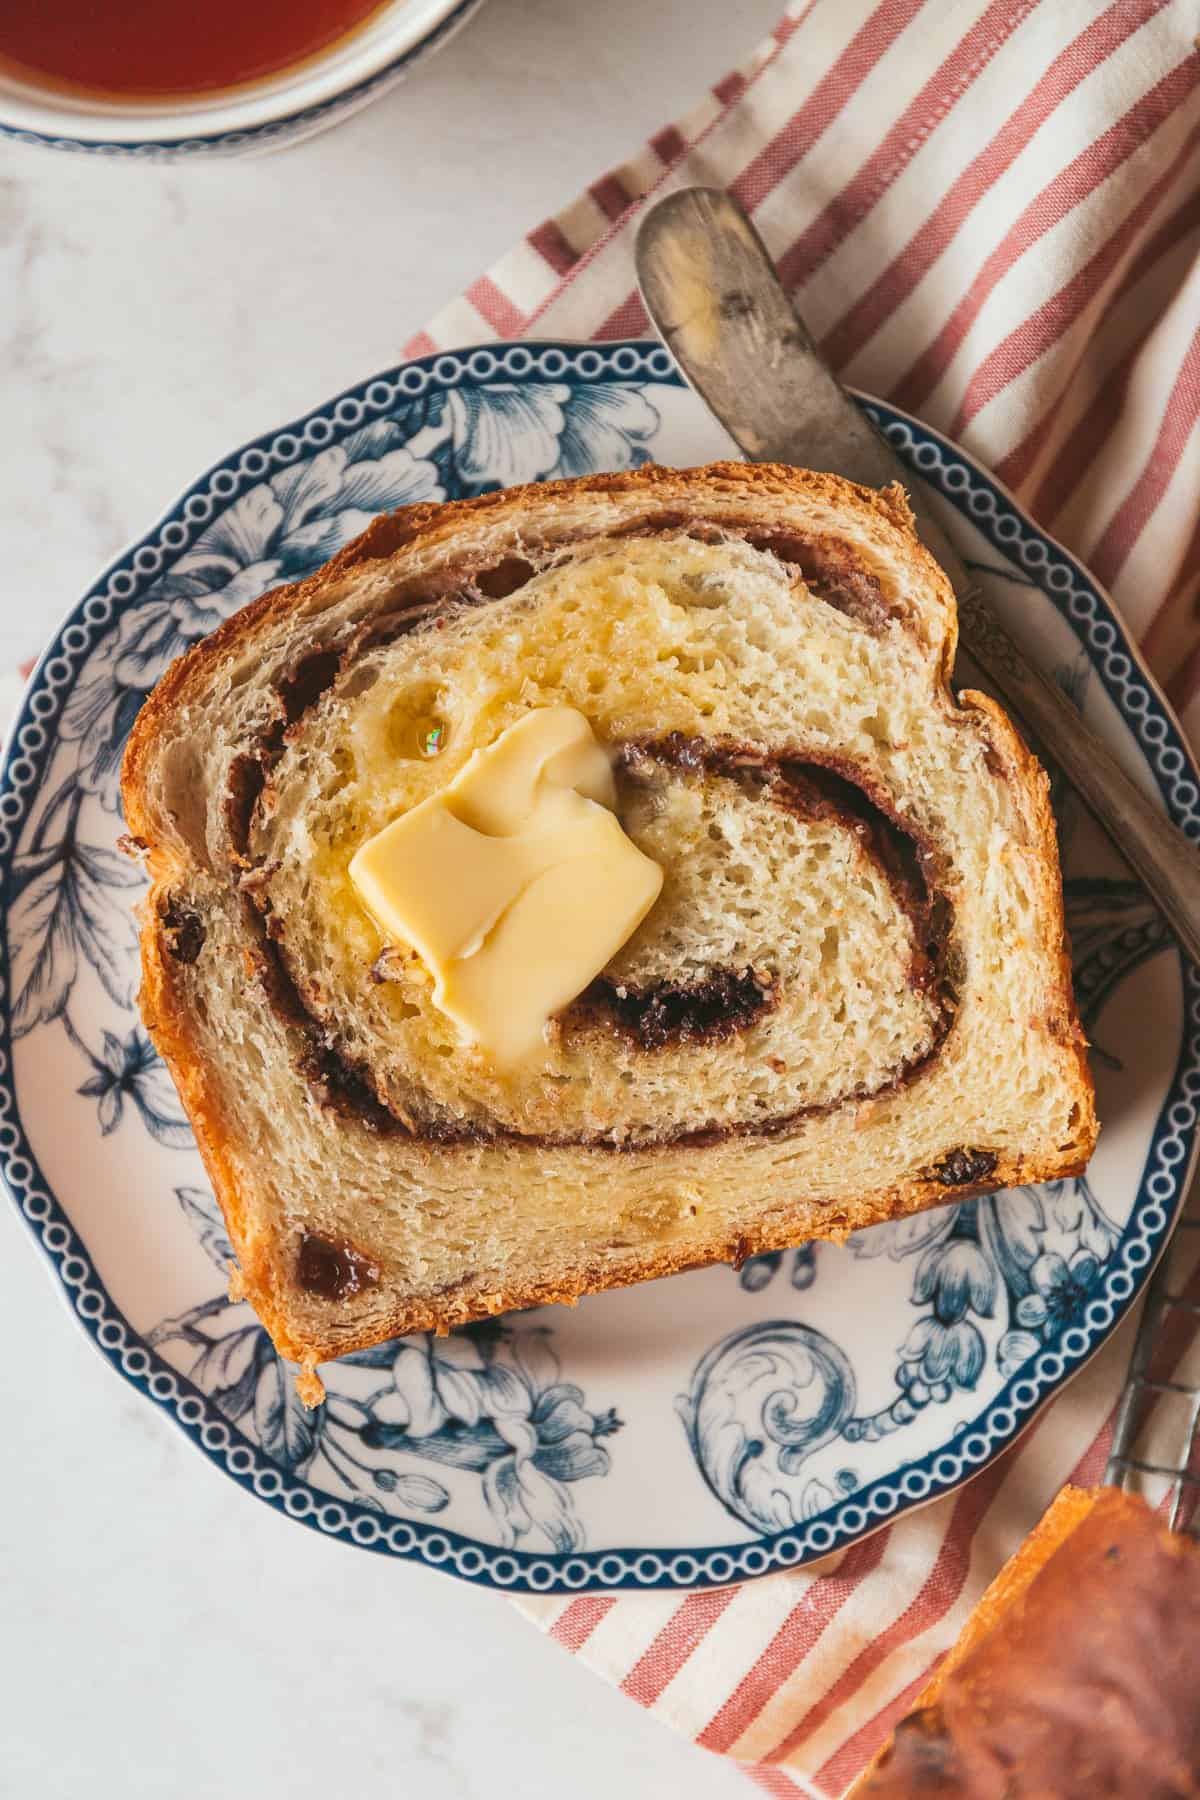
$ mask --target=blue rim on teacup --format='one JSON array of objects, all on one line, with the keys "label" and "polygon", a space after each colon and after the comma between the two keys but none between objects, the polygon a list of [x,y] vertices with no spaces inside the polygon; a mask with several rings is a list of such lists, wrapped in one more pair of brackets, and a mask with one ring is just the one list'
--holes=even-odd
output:
[{"label": "blue rim on teacup", "polygon": [[147,101],[76,94],[26,83],[0,70],[0,138],[55,149],[153,160],[269,149],[310,135],[338,121],[397,83],[414,63],[445,42],[481,4],[483,0],[390,0],[360,27],[315,56],[242,87],[215,94]]}]

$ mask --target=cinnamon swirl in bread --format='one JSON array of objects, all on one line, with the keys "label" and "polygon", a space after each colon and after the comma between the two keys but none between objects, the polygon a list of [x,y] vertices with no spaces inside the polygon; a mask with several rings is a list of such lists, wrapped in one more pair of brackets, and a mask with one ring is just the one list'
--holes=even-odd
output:
[{"label": "cinnamon swirl in bread", "polygon": [[[656,468],[515,490],[382,517],[316,576],[253,603],[167,672],[137,721],[124,764],[128,830],[145,845],[153,884],[144,916],[142,1012],[182,1094],[231,1229],[243,1285],[283,1353],[305,1365],[413,1329],[433,1329],[850,1230],[977,1191],[1079,1171],[1096,1140],[1093,1097],[1071,990],[1047,779],[990,698],[949,692],[957,622],[950,585],[915,537],[904,496],[790,468],[729,464],[682,472]],[[538,710],[559,708],[606,749],[614,776],[607,800],[630,844],[661,870],[661,893],[596,976],[545,1023],[537,1055],[510,1065],[462,1027],[429,960],[379,921],[349,866],[394,821],[482,776],[479,758]],[[422,863],[427,915],[461,896],[453,867]],[[521,968],[500,970],[524,1002]]]}]

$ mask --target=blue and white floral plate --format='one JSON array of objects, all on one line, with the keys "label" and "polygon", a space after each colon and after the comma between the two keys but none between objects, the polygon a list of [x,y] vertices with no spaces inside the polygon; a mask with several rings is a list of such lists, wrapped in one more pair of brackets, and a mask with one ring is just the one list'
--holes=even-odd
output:
[{"label": "blue and white floral plate", "polygon": [[[1000,1451],[1110,1333],[1140,1291],[1171,1224],[1194,1157],[1200,1076],[1200,982],[1182,963],[1156,913],[1068,792],[1056,784],[1077,992],[1093,1051],[1104,1135],[1086,1178],[966,1202],[865,1232],[846,1247],[809,1246],[467,1330],[440,1341],[417,1336],[326,1367],[326,1406],[308,1414],[252,1312],[226,1298],[227,1239],[174,1092],[137,1019],[134,904],[142,875],[117,851],[119,755],[138,706],[171,659],[256,593],[313,570],[384,508],[545,477],[726,454],[729,446],[658,347],[640,342],[592,347],[534,343],[429,357],[382,375],[232,455],[203,478],[77,605],[38,666],[15,722],[0,785],[0,873],[6,910],[0,1055],[0,1158],[5,1179],[76,1316],[104,1356],[245,1490],[322,1533],[517,1592],[715,1585],[822,1556],[958,1484]],[[1097,587],[964,453],[891,407],[871,405],[898,450],[943,495],[958,540],[1000,613],[1068,689],[1094,726],[1191,835],[1200,837],[1200,783],[1177,727]]]}]

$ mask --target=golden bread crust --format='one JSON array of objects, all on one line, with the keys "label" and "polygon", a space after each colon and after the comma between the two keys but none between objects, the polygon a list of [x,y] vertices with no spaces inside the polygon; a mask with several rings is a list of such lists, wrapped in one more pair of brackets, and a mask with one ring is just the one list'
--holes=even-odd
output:
[{"label": "golden bread crust", "polygon": [[1001,1793],[1015,1800],[1053,1795],[1059,1800],[1091,1800],[1098,1794],[1135,1794],[1150,1800],[1176,1800],[1200,1792],[1200,1641],[1194,1627],[1200,1597],[1200,1546],[1168,1530],[1142,1498],[1109,1487],[1086,1491],[1067,1486],[986,1591],[956,1642],[907,1716],[853,1788],[846,1800],[981,1800]]},{"label": "golden bread crust", "polygon": [[[950,584],[916,538],[901,490],[877,493],[828,475],[739,462],[686,472],[656,468],[520,488],[451,503],[415,505],[380,519],[308,580],[266,594],[233,616],[168,670],[139,714],[123,762],[122,793],[129,832],[144,844],[152,885],[142,916],[142,1016],[180,1091],[238,1255],[241,1285],[283,1353],[311,1372],[317,1362],[409,1331],[445,1331],[479,1316],[551,1303],[717,1261],[735,1261],[817,1236],[835,1239],[884,1220],[998,1187],[1073,1175],[1083,1168],[1097,1137],[1093,1091],[1073,1000],[1048,781],[999,707],[984,695],[967,693],[958,707],[948,685],[957,634]],[[948,1181],[925,1169],[854,1196],[772,1196],[760,1215],[730,1228],[695,1225],[682,1241],[623,1246],[620,1255],[581,1254],[569,1268],[508,1270],[503,1280],[471,1267],[439,1291],[377,1293],[361,1303],[319,1307],[296,1290],[294,1238],[284,1241],[278,1211],[265,1203],[265,1173],[233,1112],[228,1071],[217,1066],[198,1013],[191,971],[176,956],[167,914],[181,889],[212,898],[230,875],[163,804],[161,765],[165,746],[188,717],[202,715],[229,669],[245,669],[284,632],[309,632],[364,579],[383,588],[416,566],[433,567],[467,543],[550,529],[559,511],[604,529],[642,502],[720,521],[722,508],[807,506],[820,521],[849,519],[875,554],[890,559],[923,598],[917,629],[927,632],[937,706],[955,720],[979,720],[995,778],[1010,798],[1036,890],[1031,906],[1041,938],[1034,948],[1044,980],[1044,1028],[1058,1045],[1058,1072],[1074,1122],[1062,1141],[996,1151],[983,1180]],[[708,1165],[736,1174],[750,1152],[728,1146],[648,1149],[623,1161],[632,1183],[704,1181]],[[472,1175],[490,1154],[507,1173],[517,1152],[421,1143],[404,1145],[405,1180],[453,1181],[455,1168]],[[584,1167],[589,1155],[551,1149],[536,1154],[551,1172]],[[337,1123],[321,1118],[313,1127],[337,1156]]]}]

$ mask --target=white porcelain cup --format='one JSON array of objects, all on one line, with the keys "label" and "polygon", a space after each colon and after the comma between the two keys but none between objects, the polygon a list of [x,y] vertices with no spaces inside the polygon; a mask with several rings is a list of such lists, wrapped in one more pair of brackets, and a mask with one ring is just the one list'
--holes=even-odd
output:
[{"label": "white porcelain cup", "polygon": [[324,129],[397,83],[414,63],[444,42],[483,0],[391,0],[349,35],[299,65],[218,94],[147,101],[75,95],[0,72],[0,138],[110,156],[166,159],[204,154],[228,155],[272,148]]}]

